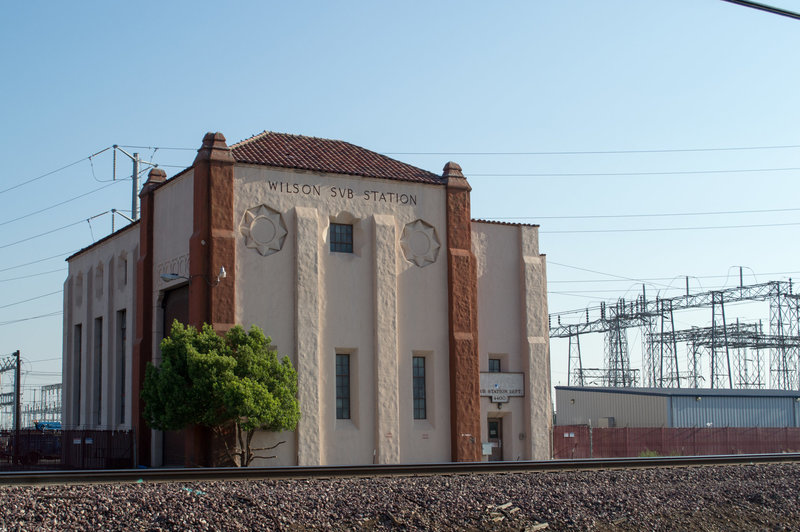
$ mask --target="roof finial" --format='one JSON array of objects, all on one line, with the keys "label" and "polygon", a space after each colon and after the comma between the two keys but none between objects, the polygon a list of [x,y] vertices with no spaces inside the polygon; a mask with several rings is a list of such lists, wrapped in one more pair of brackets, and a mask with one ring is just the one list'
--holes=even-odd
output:
[{"label": "roof finial", "polygon": [[233,158],[230,152],[230,148],[227,146],[225,136],[220,132],[213,133],[209,132],[204,135],[202,143],[195,160],[195,164],[201,160],[217,160],[229,162],[233,162]]},{"label": "roof finial", "polygon": [[463,178],[462,168],[457,163],[450,161],[444,166],[442,175],[444,178],[457,177]]}]

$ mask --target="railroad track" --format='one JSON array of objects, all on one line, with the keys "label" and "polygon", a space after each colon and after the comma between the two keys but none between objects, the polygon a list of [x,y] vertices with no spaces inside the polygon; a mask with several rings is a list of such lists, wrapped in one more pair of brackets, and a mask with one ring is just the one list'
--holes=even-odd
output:
[{"label": "railroad track", "polygon": [[317,466],[305,466],[246,468],[174,468],[48,471],[13,471],[0,473],[0,485],[74,484],[93,483],[143,482],[184,482],[218,480],[251,480],[299,478],[306,479],[317,479],[345,477],[452,475],[503,473],[603,470],[612,469],[653,468],[793,462],[800,462],[800,453],[778,453],[770,454],[670,457],[614,458],[536,461],[417,464],[403,465]]}]

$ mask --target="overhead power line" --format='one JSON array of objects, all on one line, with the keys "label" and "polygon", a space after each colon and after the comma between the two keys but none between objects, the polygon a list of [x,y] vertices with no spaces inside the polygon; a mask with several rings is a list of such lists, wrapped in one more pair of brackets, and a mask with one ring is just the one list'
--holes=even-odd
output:
[{"label": "overhead power line", "polygon": [[666,228],[636,228],[614,229],[569,230],[562,230],[540,231],[541,234],[561,234],[584,233],[613,233],[636,232],[655,232],[678,231],[710,230],[725,229],[753,228],[770,227],[793,226],[800,225],[800,221],[795,223],[752,224],[744,225],[710,226],[678,227]]},{"label": "overhead power line", "polygon": [[150,146],[128,145],[118,145],[119,147],[133,149],[161,150],[169,150],[192,151],[197,151],[199,148],[177,147],[172,147]]},{"label": "overhead power line", "polygon": [[[629,279],[582,279],[578,280],[548,280],[548,284],[573,283],[597,283],[620,282],[625,282]],[[778,276],[800,274],[800,271],[785,271],[783,272],[773,272],[759,273],[760,276]],[[729,275],[717,275],[697,276],[689,275],[688,277],[692,279],[712,279],[729,278]],[[642,280],[647,282],[658,281],[671,281],[680,278],[682,279],[687,276],[680,276],[676,277],[670,277],[648,278]]]},{"label": "overhead power line", "polygon": [[744,151],[755,150],[798,149],[800,145],[774,145],[770,146],[723,147],[715,148],[688,148],[666,149],[618,150],[564,151],[541,151],[519,152],[458,152],[454,151],[450,152],[380,152],[385,155],[447,155],[470,156],[507,156],[530,155],[592,155],[615,154],[671,153],[694,152]]},{"label": "overhead power line", "polygon": [[781,208],[777,209],[742,210],[732,211],[715,211],[671,213],[650,213],[628,214],[590,215],[543,216],[492,217],[481,217],[486,219],[503,220],[529,220],[552,219],[588,219],[611,218],[629,218],[654,217],[704,216],[717,215],[745,214],[788,212],[800,211],[800,208]]},{"label": "overhead power line", "polygon": [[[555,291],[548,291],[548,294],[570,295],[577,294],[606,293],[618,293],[624,292],[624,290],[618,289],[587,289],[583,290],[577,290]],[[707,290],[719,290],[727,287],[723,285],[718,286],[711,286],[703,287]],[[676,286],[669,290],[682,291],[686,289],[680,286]],[[639,287],[642,285],[634,285]]]},{"label": "overhead power line", "polygon": [[25,263],[0,269],[0,272],[3,272],[23,267],[53,259],[65,257],[74,253],[79,250],[76,249],[65,252]]},{"label": "overhead power line", "polygon": [[0,322],[0,326],[3,326],[22,322],[60,315],[64,312],[59,311],[23,318],[8,321]]},{"label": "overhead power line", "polygon": [[[469,155],[484,156],[507,155],[580,155],[615,154],[662,153],[700,152],[771,150],[790,149],[800,149],[800,144],[786,144],[784,145],[740,146],[726,147],[694,148],[639,149],[593,150],[535,151],[501,152],[443,151],[433,152],[416,152],[410,151],[380,152],[385,155]],[[120,147],[134,149],[161,150],[198,151],[193,147],[175,147],[132,145],[119,145]]]},{"label": "overhead power line", "polygon": [[68,164],[59,168],[38,176],[19,183],[10,187],[0,190],[0,194],[2,194],[39,180],[59,172],[76,165],[86,160],[90,160],[94,157],[112,148],[109,146],[87,157],[84,157],[74,162]]},{"label": "overhead power line", "polygon": [[[548,260],[548,265],[555,265],[563,267],[597,274],[615,278],[629,281],[633,281],[639,283],[647,283],[648,281],[644,279],[627,277],[600,271],[566,264]],[[658,283],[650,283],[656,285],[659,285],[665,287],[669,287],[669,285]]]},{"label": "overhead power line", "polygon": [[0,222],[0,226],[21,220],[60,206],[92,194],[119,183],[125,182],[122,180],[118,180],[94,189],[90,191],[68,199],[52,205],[6,221]]},{"label": "overhead power line", "polygon": [[18,301],[13,303],[10,303],[0,306],[0,309],[2,309],[17,305],[28,302],[40,299],[49,296],[62,293],[62,290],[58,290],[50,293],[32,297],[27,299]]},{"label": "overhead power line", "polygon": [[109,213],[111,211],[106,211],[99,214],[56,228],[28,237],[22,239],[17,241],[2,245],[0,245],[0,249],[3,249],[47,235],[76,225],[84,223]]},{"label": "overhead power line", "polygon": [[713,174],[748,173],[771,172],[798,171],[800,167],[789,167],[785,168],[738,169],[712,170],[669,171],[626,172],[612,172],[600,173],[596,172],[580,173],[472,173],[468,173],[467,177],[614,177],[658,175],[680,175]]},{"label": "overhead power line", "polygon": [[759,10],[795,19],[800,21],[800,13],[795,12],[755,2],[743,0],[722,0],[727,2]]},{"label": "overhead power line", "polygon": [[61,361],[62,357],[60,356],[58,357],[54,357],[46,359],[30,360],[26,360],[27,363],[32,364],[47,362],[56,361]]},{"label": "overhead power line", "polygon": [[66,272],[66,268],[61,268],[44,272],[12,278],[0,279],[0,283],[13,281],[35,277],[54,273],[59,272]]}]

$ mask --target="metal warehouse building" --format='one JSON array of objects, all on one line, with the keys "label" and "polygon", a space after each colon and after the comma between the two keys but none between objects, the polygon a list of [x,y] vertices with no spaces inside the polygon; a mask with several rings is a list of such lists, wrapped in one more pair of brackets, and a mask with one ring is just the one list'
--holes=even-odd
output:
[{"label": "metal warehouse building", "polygon": [[800,427],[800,391],[737,389],[682,389],[581,387],[558,386],[556,390],[557,425],[587,425],[598,428],[611,427],[723,428],[732,427]]}]

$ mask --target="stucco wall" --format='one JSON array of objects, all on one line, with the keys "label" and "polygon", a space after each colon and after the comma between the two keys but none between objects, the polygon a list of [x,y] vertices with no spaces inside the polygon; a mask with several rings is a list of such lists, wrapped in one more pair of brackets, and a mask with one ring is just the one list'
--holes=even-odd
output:
[{"label": "stucco wall", "polygon": [[[272,451],[276,459],[255,461],[254,465],[347,464],[450,461],[451,457],[445,186],[239,165],[234,168],[234,229],[236,240],[236,323],[261,326],[281,355],[288,355],[298,370],[301,420],[297,431],[278,434],[260,433],[254,441],[254,448],[285,442]],[[512,398],[499,409],[487,397],[481,400],[482,439],[486,439],[486,420],[490,415],[504,417],[505,459],[549,458],[551,428],[545,261],[538,251],[536,227],[472,223],[473,246],[477,261],[480,370],[487,371],[489,354],[503,359],[503,371],[524,374],[525,396]],[[74,400],[77,396],[74,324],[82,323],[81,418],[84,427],[99,414],[92,383],[99,381],[92,352],[94,318],[103,317],[103,352],[114,347],[116,311],[127,308],[126,400],[130,403],[130,353],[135,333],[135,277],[139,239],[138,224],[71,259],[64,299],[64,419],[67,424],[77,419]],[[154,194],[153,293],[153,352],[156,363],[162,331],[161,297],[164,290],[175,288],[188,281],[163,282],[159,277],[163,272],[189,276],[189,243],[193,228],[193,172],[189,171],[159,187]],[[336,420],[335,359],[337,352],[351,356],[351,418]],[[112,360],[102,362],[104,387],[99,398],[110,403],[99,412],[106,426],[113,426],[120,399],[115,384],[119,371]],[[425,357],[426,419],[413,419],[413,356]],[[354,253],[330,252],[329,232],[332,221],[354,226]],[[160,439],[155,432],[151,445],[155,464],[160,460]],[[125,256],[128,281],[120,286],[118,270]],[[125,423],[130,424],[130,404]]]},{"label": "stucco wall", "polygon": [[488,441],[487,422],[488,418],[502,418],[502,430],[503,460],[550,459],[551,410],[546,288],[544,257],[538,254],[538,236],[536,227],[477,222],[472,223],[473,248],[478,264],[478,311],[480,363],[482,372],[487,372],[490,358],[500,359],[502,373],[522,373],[524,380],[524,397],[509,397],[509,402],[493,403],[490,397],[481,397],[481,437],[483,442]]},{"label": "stucco wall", "polygon": [[[154,192],[154,223],[155,233],[153,241],[153,264],[154,292],[151,297],[154,305],[153,343],[153,351],[156,361],[160,360],[159,342],[164,335],[170,333],[162,328],[163,314],[160,306],[162,291],[176,288],[189,282],[182,279],[165,283],[159,276],[163,273],[175,273],[185,277],[189,277],[189,239],[193,230],[193,172],[191,170],[167,182]],[[210,281],[214,280],[217,272],[213,272]]]},{"label": "stucco wall", "polygon": [[[446,257],[444,253],[444,187],[403,182],[238,165],[235,170],[235,227],[237,234],[237,322],[262,326],[282,354],[289,355],[299,372],[299,399],[303,416],[296,434],[260,434],[261,442],[288,441],[276,450],[277,458],[268,464],[357,464],[380,462],[449,460],[449,427]],[[421,267],[407,260],[400,245],[405,226],[421,219],[432,227],[441,246],[434,262]],[[416,354],[428,357],[428,420],[413,421],[411,357]],[[351,420],[335,419],[335,354],[351,355]],[[281,237],[259,251],[257,243],[247,232],[258,213],[272,218]],[[354,226],[354,253],[330,252],[329,229],[331,221]]]},{"label": "stucco wall", "polygon": [[[72,257],[68,262],[68,276],[64,285],[63,349],[62,374],[63,383],[62,418],[65,427],[124,429],[131,427],[131,360],[134,332],[136,269],[139,239],[138,224],[133,224],[116,233],[103,242]],[[123,350],[120,317],[121,310],[125,310],[125,341]],[[97,334],[100,334],[100,353],[95,349]],[[81,327],[80,341],[76,334],[76,325]],[[96,331],[96,325],[101,325],[100,331]]]}]

